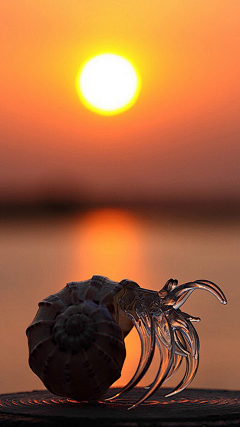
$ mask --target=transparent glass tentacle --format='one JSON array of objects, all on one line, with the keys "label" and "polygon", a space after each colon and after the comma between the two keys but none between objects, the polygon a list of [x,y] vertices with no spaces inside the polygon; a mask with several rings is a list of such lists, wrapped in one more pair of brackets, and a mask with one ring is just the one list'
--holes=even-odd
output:
[{"label": "transparent glass tentacle", "polygon": [[226,304],[227,300],[224,294],[221,290],[215,283],[205,280],[197,280],[193,282],[188,282],[175,288],[170,294],[169,297],[173,297],[173,295],[176,300],[176,302],[173,306],[174,310],[180,307],[186,300],[195,289],[202,289],[208,291],[214,295],[222,304]]},{"label": "transparent glass tentacle", "polygon": [[186,345],[191,351],[191,352],[186,358],[185,356],[186,364],[186,370],[183,378],[178,385],[165,396],[165,397],[169,397],[178,393],[182,391],[191,383],[195,376],[199,365],[198,348],[196,344],[195,349],[195,351],[189,344],[189,342],[185,337],[183,333],[183,338],[185,341]]},{"label": "transparent glass tentacle", "polygon": [[[146,311],[143,317],[143,314],[138,315],[137,311],[133,314],[126,311],[136,328],[138,332],[140,338],[141,346],[141,354],[138,366],[135,373],[131,379],[118,393],[105,400],[112,400],[120,396],[130,390],[138,384],[147,371],[151,363],[154,354],[155,346],[155,331],[152,325],[153,320]],[[148,318],[146,322],[146,317]]]},{"label": "transparent glass tentacle", "polygon": [[128,315],[138,332],[141,344],[141,354],[137,369],[130,381],[121,391],[107,400],[115,399],[136,386],[146,373],[152,361],[156,344],[159,352],[159,366],[155,377],[151,384],[146,387],[142,397],[134,404],[129,409],[135,408],[147,399],[166,381],[174,375],[179,368],[183,360],[185,360],[186,366],[184,376],[177,386],[172,389],[165,397],[168,397],[180,392],[189,385],[195,376],[198,368],[199,360],[199,339],[196,330],[191,323],[200,321],[199,317],[195,317],[181,311],[180,308],[195,289],[202,289],[208,291],[212,294],[223,304],[227,303],[226,297],[219,287],[213,282],[206,280],[198,280],[178,285],[177,279],[169,279],[159,292],[141,288],[136,284],[124,288],[124,294],[120,300],[120,308]]},{"label": "transparent glass tentacle", "polygon": [[[151,396],[156,390],[160,387],[167,377],[172,365],[174,357],[174,349],[175,351],[174,338],[173,333],[166,316],[163,312],[161,315],[160,324],[164,319],[165,329],[165,334],[162,334],[162,329],[160,335],[160,331],[158,327],[159,319],[154,316],[154,327],[156,336],[156,340],[158,344],[158,348],[160,353],[160,359],[158,373],[155,378],[151,386],[136,403],[127,409],[132,409],[138,406]],[[164,339],[166,339],[166,333],[167,335],[168,345],[163,344],[162,335],[165,335]]]},{"label": "transparent glass tentacle", "polygon": [[[175,350],[174,359],[171,368],[164,382],[167,382],[177,371],[180,367],[183,359],[183,357],[177,354]],[[154,380],[154,381],[147,386],[143,387],[146,389],[150,389],[154,383],[155,381],[155,379]],[[159,376],[159,372],[161,368],[161,364],[159,367],[155,378],[157,377]],[[158,343],[157,341],[157,345],[159,345]],[[161,351],[159,348],[159,352]]]}]

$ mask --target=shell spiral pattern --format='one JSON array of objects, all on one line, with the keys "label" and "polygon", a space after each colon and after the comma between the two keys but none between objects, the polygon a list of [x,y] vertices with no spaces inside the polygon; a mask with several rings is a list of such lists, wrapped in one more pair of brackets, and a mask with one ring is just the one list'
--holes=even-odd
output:
[{"label": "shell spiral pattern", "polygon": [[[123,363],[126,355],[123,330],[109,312],[115,312],[114,303],[114,295],[120,291],[124,285],[113,282],[101,276],[95,276],[89,281],[69,283],[63,290],[56,294],[48,297],[39,303],[39,310],[31,325],[26,329],[29,342],[29,363],[31,368],[40,378],[48,389],[55,394],[70,397],[77,400],[86,400],[95,399],[103,395],[107,390],[120,376]],[[133,325],[129,322],[130,330]]]},{"label": "shell spiral pattern", "polygon": [[146,373],[152,361],[155,349],[159,351],[159,367],[155,378],[143,395],[130,409],[134,408],[147,399],[166,381],[175,374],[184,359],[187,363],[183,379],[167,396],[178,393],[188,386],[197,372],[199,360],[199,339],[193,324],[201,319],[188,315],[179,309],[195,289],[209,290],[223,304],[227,303],[226,297],[217,285],[207,280],[198,280],[180,285],[176,279],[169,279],[160,291],[154,291],[142,288],[136,283],[126,279],[119,282],[114,282],[103,276],[93,276],[90,280],[70,283],[57,294],[49,296],[39,303],[39,309],[33,321],[27,329],[29,349],[29,363],[31,368],[49,390],[55,394],[72,398],[78,401],[96,399],[103,396],[111,385],[120,377],[126,354],[124,339],[134,325],[137,330],[141,344],[141,355],[136,371],[128,384],[115,395],[107,399],[111,401],[135,387]]}]

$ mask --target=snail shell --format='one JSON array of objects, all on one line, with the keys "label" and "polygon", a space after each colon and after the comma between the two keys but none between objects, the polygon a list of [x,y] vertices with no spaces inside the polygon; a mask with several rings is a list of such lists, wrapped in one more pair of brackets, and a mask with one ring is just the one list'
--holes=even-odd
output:
[{"label": "snail shell", "polygon": [[87,400],[100,398],[108,389],[120,376],[126,354],[124,339],[133,326],[129,318],[119,307],[118,300],[130,282],[134,287],[138,285],[125,279],[119,283],[110,280],[102,276],[93,276],[92,279],[80,282],[72,282],[55,295],[51,295],[39,303],[39,309],[33,321],[27,329],[26,333],[28,338],[29,350],[29,364],[34,373],[41,379],[46,387],[55,394],[72,398],[76,400]]}]

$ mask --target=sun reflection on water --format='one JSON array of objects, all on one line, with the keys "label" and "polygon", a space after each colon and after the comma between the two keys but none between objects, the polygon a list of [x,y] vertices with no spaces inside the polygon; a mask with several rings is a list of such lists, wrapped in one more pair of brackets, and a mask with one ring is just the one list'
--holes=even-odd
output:
[{"label": "sun reflection on water", "polygon": [[110,278],[117,281],[126,278],[136,280],[136,276],[139,276],[139,266],[142,264],[143,258],[141,246],[140,228],[138,220],[133,213],[124,210],[110,209],[100,209],[88,212],[82,217],[78,227],[79,275],[82,281],[96,273]]}]

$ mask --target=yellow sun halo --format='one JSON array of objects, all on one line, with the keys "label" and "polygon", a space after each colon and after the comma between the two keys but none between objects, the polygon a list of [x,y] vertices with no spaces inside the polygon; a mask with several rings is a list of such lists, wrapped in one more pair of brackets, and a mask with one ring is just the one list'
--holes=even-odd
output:
[{"label": "yellow sun halo", "polygon": [[79,96],[84,105],[91,110],[99,114],[106,115],[113,115],[118,114],[130,108],[135,102],[138,96],[140,88],[140,79],[139,75],[132,64],[125,57],[110,53],[105,53],[96,56],[87,61],[79,71],[76,84]]}]

